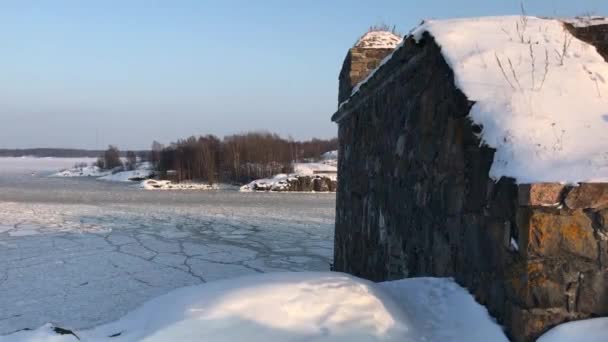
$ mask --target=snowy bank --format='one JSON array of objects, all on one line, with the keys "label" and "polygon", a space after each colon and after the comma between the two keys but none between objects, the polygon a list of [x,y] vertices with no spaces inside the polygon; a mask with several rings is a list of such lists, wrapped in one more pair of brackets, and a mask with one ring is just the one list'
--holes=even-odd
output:
[{"label": "snowy bank", "polygon": [[[574,37],[559,20],[520,16],[506,16],[427,21],[413,31],[410,37],[420,41],[428,33],[441,48],[442,55],[454,72],[455,83],[474,104],[468,115],[474,123],[482,128],[480,136],[482,143],[496,150],[490,173],[491,178],[512,177],[519,183],[562,182],[567,183],[608,181],[608,137],[605,133],[608,127],[608,65],[593,46]],[[354,88],[353,95],[373,76],[374,72]],[[391,59],[390,54],[383,63]]]},{"label": "snowy bank", "polygon": [[97,159],[91,158],[70,158],[48,157],[0,157],[0,171],[4,173],[35,173],[40,172],[49,173],[54,171],[71,167],[76,164],[89,163],[93,162]]},{"label": "snowy bank", "polygon": [[294,164],[294,173],[290,174],[278,174],[268,178],[255,180],[241,187],[239,191],[256,191],[295,192],[335,192],[337,185],[337,168],[335,165],[335,160],[329,159],[319,163],[298,163]]},{"label": "snowy bank", "polygon": [[[112,341],[313,341],[441,341],[494,342],[507,341],[499,326],[494,323],[484,308],[475,302],[469,293],[448,279],[419,278],[376,284],[344,274],[326,272],[322,273],[275,273],[238,278],[178,289],[150,301],[116,322],[85,331],[73,331],[81,341],[105,341],[112,335]],[[74,335],[58,335],[50,324],[36,330],[18,332],[3,338],[7,342],[40,341],[68,342],[77,340]]]},{"label": "snowy bank", "polygon": [[168,180],[146,179],[140,183],[140,188],[148,190],[211,190],[230,189],[236,187],[225,184],[214,184],[191,182],[185,182],[175,183]]},{"label": "snowy bank", "polygon": [[552,329],[540,337],[536,342],[604,342],[608,340],[608,318],[604,317],[605,318],[598,318],[572,322],[562,324]]},{"label": "snowy bank", "polygon": [[107,170],[103,170],[96,166],[83,166],[81,167],[75,167],[68,169],[63,170],[53,174],[48,177],[96,177],[98,178],[106,176],[111,174],[111,171]]},{"label": "snowy bank", "polygon": [[106,181],[121,182],[126,182],[141,181],[148,178],[152,177],[154,175],[154,171],[149,169],[136,169],[138,170],[123,171],[111,174],[97,178],[100,180]]}]

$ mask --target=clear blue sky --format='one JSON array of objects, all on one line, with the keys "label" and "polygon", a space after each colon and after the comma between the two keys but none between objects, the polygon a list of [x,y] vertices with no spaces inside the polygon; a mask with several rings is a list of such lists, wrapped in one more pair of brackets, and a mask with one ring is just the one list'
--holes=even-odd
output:
[{"label": "clear blue sky", "polygon": [[[329,119],[337,105],[337,77],[346,51],[370,25],[381,23],[396,25],[400,31],[407,32],[422,19],[519,13],[519,1],[511,0],[386,0],[322,0],[290,1],[284,0],[150,1],[60,1],[2,0],[0,6],[0,148],[53,146],[62,147],[100,148],[112,142],[122,148],[147,148],[154,138],[165,143],[185,136],[210,133],[220,135],[249,130],[268,130],[299,138],[335,136],[337,129]],[[569,16],[590,13],[608,16],[608,0],[528,0],[525,5],[530,15]]]}]

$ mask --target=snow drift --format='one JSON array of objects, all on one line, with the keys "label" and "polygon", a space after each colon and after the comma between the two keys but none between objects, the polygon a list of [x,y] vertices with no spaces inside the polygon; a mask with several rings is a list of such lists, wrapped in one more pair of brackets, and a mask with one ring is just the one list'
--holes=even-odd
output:
[{"label": "snow drift", "polygon": [[[419,278],[376,284],[344,274],[324,272],[316,273],[275,273],[238,278],[179,289],[152,300],[116,322],[85,331],[73,331],[81,341],[104,341],[113,335],[112,341],[379,341],[466,341],[470,342],[507,341],[500,328],[492,321],[483,307],[476,303],[468,293],[449,279]],[[35,341],[78,341],[74,335],[57,335],[52,325],[48,324],[34,331],[23,331],[4,337],[3,341],[12,342]]]}]

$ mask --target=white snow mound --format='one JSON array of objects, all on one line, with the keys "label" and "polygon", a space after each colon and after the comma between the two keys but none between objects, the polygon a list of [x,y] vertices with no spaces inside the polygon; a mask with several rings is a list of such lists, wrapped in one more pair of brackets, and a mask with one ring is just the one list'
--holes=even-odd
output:
[{"label": "white snow mound", "polygon": [[[492,322],[485,309],[475,302],[470,294],[449,279],[420,278],[377,284],[340,273],[322,272],[264,274],[220,281],[179,289],[151,300],[116,322],[85,331],[74,331],[81,341],[258,341],[432,341],[502,342],[507,340],[499,327]],[[70,342],[77,340],[73,335],[56,335],[50,324],[33,331],[24,331],[3,337],[6,342],[40,341]]]},{"label": "white snow mound", "polygon": [[365,34],[359,39],[355,45],[355,47],[360,48],[371,48],[375,49],[388,48],[393,49],[402,41],[402,37],[391,32],[382,30],[371,30]]},{"label": "white snow mound", "polygon": [[583,341],[588,342],[604,342],[608,340],[608,318],[604,317],[573,322],[564,323],[550,330],[540,337],[536,342],[579,342]]}]

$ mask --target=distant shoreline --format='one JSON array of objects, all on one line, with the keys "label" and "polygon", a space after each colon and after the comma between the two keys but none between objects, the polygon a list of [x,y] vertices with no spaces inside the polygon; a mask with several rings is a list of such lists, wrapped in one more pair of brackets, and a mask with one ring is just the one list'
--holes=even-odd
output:
[{"label": "distant shoreline", "polygon": [[[97,158],[103,154],[104,150],[91,150],[81,149],[59,148],[31,148],[29,149],[0,149],[0,157],[35,157],[42,158],[46,157],[67,158]],[[134,152],[139,153],[147,153],[147,150],[142,150]],[[126,152],[122,152],[121,154],[122,158]]]}]

